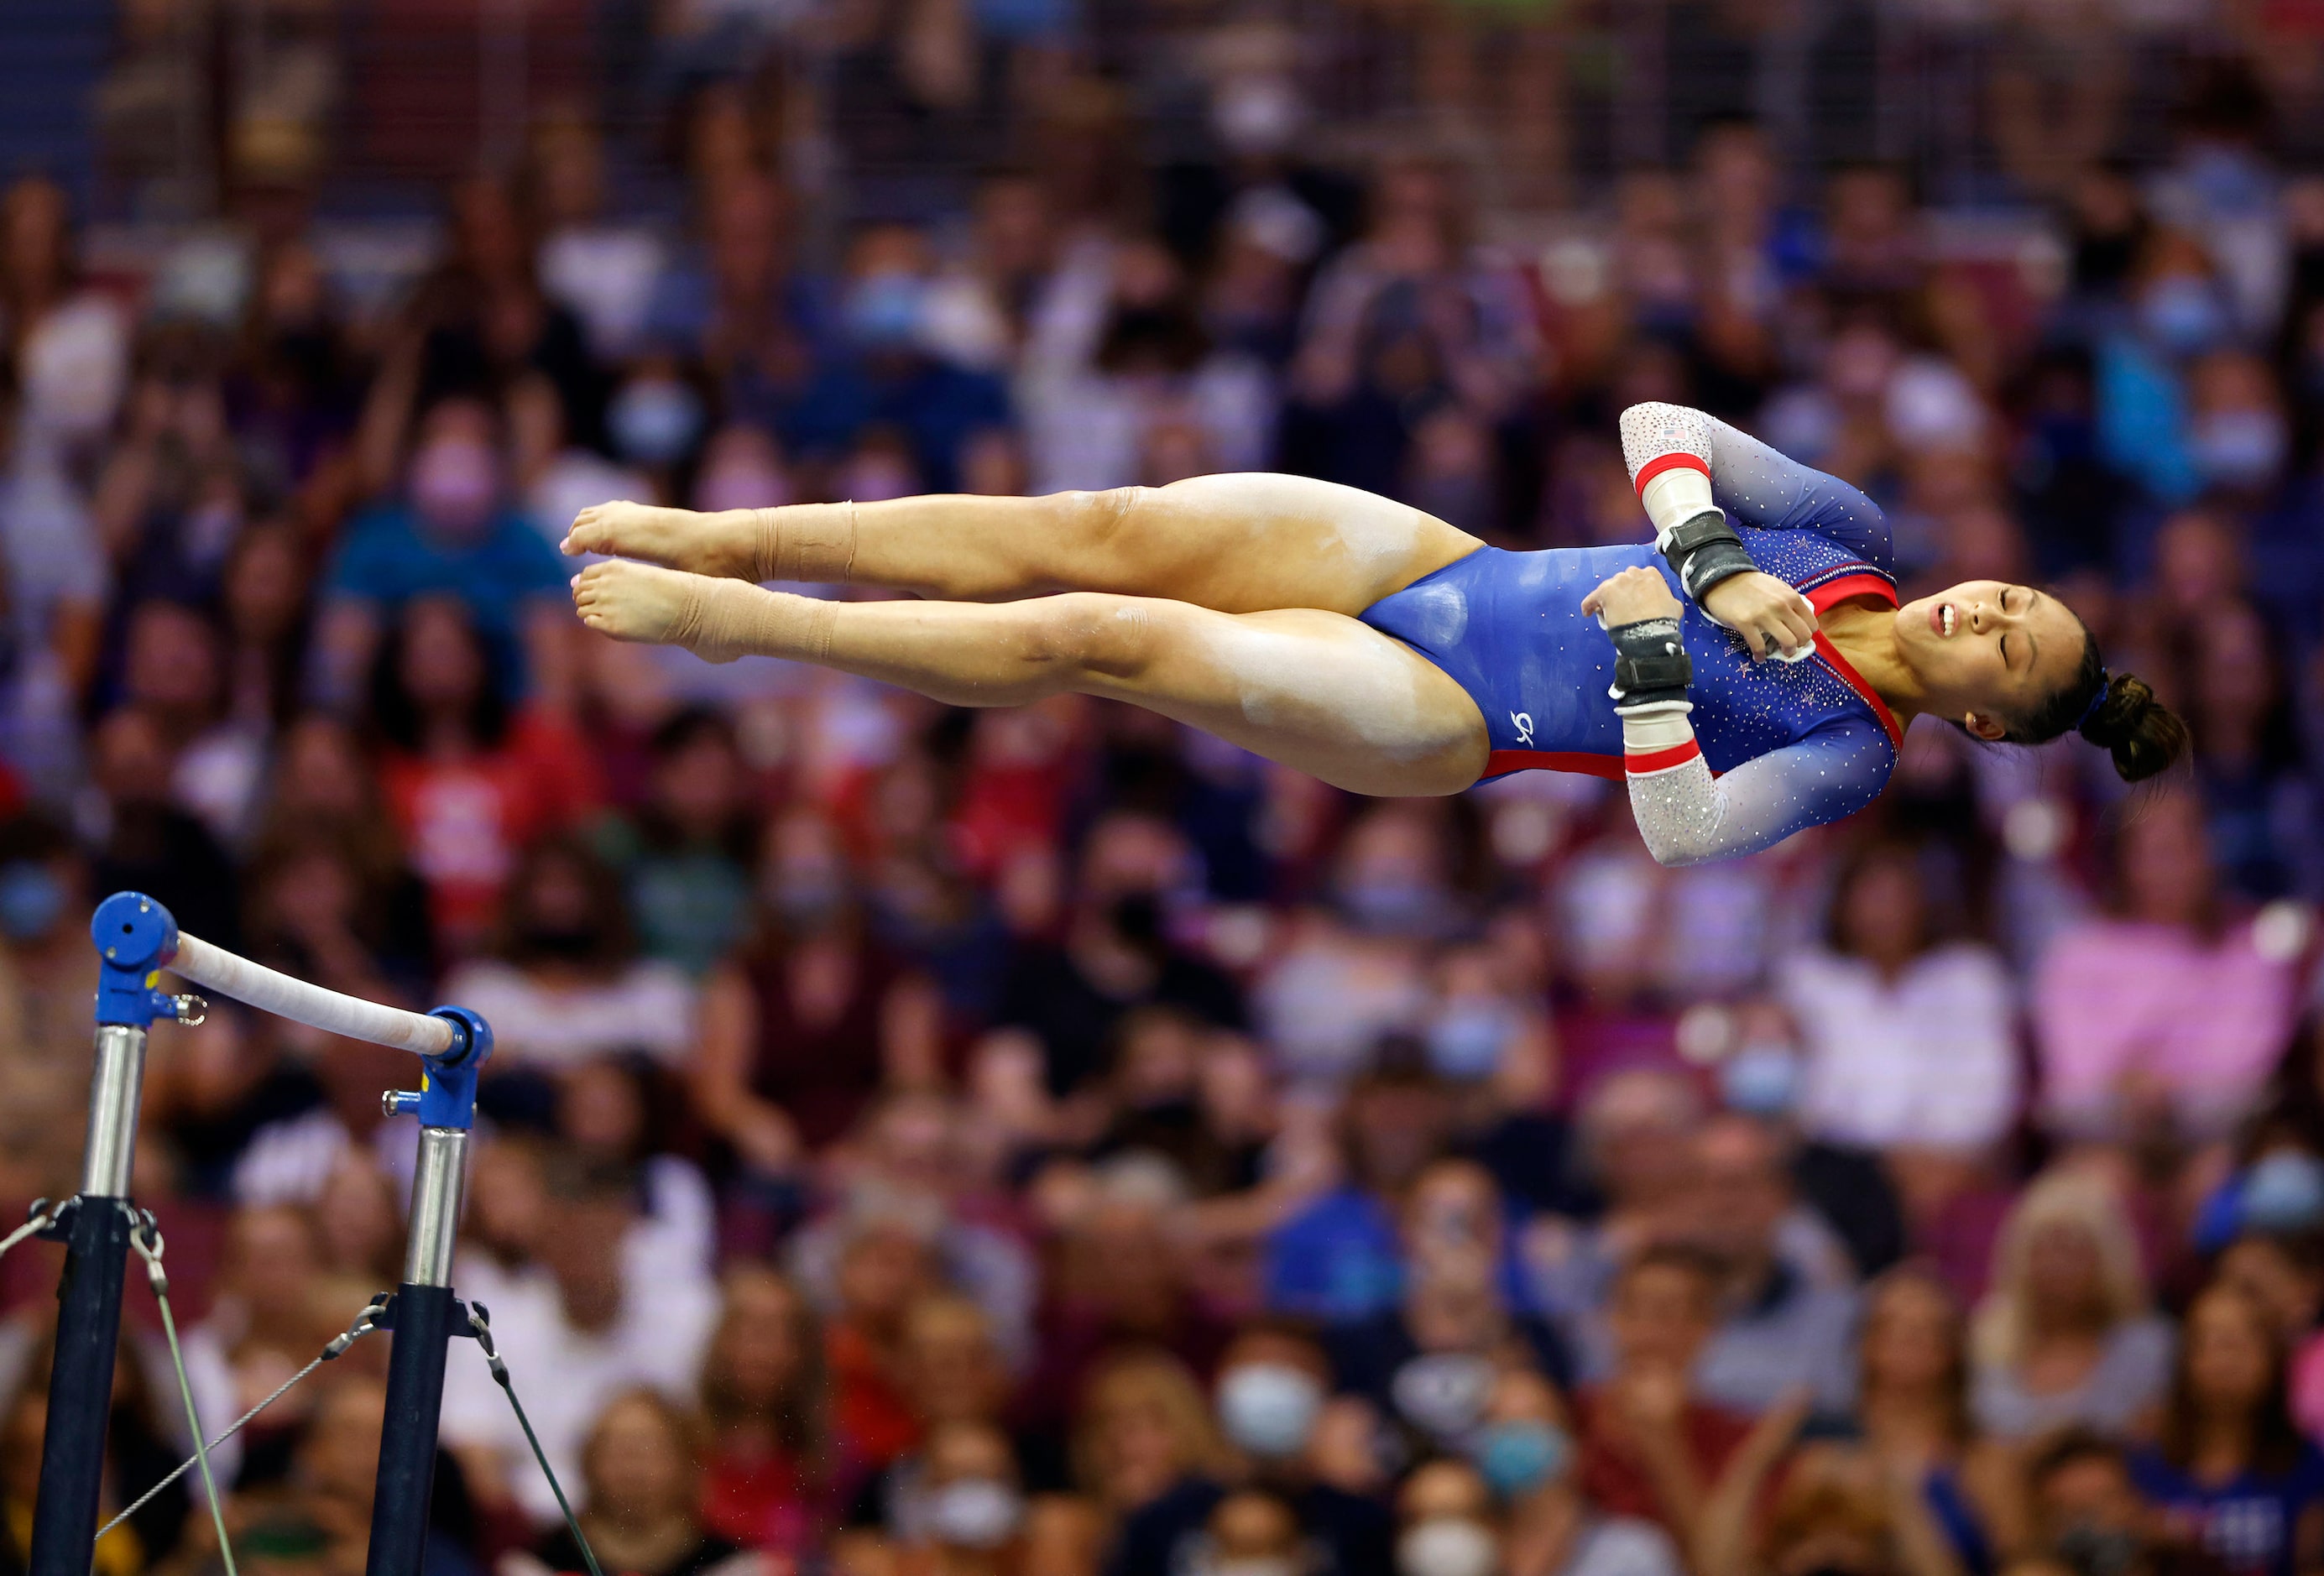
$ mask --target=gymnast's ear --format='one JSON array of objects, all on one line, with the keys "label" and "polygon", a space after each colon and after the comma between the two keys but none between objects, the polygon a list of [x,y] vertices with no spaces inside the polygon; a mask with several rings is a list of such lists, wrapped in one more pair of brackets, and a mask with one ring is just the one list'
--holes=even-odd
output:
[{"label": "gymnast's ear", "polygon": [[1963,726],[1972,736],[1987,742],[1998,742],[2006,737],[2007,730],[1999,720],[1990,715],[1971,711],[1964,715]]}]

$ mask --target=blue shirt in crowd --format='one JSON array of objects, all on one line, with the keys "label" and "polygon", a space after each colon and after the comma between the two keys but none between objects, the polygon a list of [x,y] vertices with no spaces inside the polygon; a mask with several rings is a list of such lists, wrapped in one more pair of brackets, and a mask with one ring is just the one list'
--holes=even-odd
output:
[{"label": "blue shirt in crowd", "polygon": [[2137,1452],[2131,1462],[2132,1476],[2142,1494],[2161,1512],[2172,1531],[2217,1556],[2233,1576],[2295,1576],[2298,1524],[2302,1512],[2324,1499],[2324,1454],[2305,1442],[2290,1470],[2272,1475],[2248,1470],[2224,1484],[2206,1485],[2150,1447]]},{"label": "blue shirt in crowd", "polygon": [[521,514],[504,511],[475,538],[453,539],[421,529],[409,506],[394,502],[366,512],[352,524],[327,573],[327,587],[333,595],[374,603],[392,611],[417,596],[450,594],[466,604],[480,631],[503,641],[512,633],[519,608],[530,598],[564,595],[569,576],[568,565]]}]

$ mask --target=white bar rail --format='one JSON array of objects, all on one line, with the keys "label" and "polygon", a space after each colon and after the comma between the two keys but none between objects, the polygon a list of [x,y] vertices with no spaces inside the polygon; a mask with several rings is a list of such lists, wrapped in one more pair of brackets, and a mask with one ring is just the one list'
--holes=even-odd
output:
[{"label": "white bar rail", "polygon": [[454,1027],[445,1020],[346,995],[267,968],[180,931],[176,953],[164,965],[187,981],[229,998],[324,1031],[433,1056],[447,1054],[454,1047]]}]

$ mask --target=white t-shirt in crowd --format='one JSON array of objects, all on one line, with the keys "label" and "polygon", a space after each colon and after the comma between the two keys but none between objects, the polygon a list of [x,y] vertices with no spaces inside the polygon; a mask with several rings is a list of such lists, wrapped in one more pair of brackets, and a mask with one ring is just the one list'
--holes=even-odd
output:
[{"label": "white t-shirt in crowd", "polygon": [[[624,1252],[624,1304],[612,1324],[600,1332],[577,1331],[567,1322],[553,1278],[539,1273],[497,1277],[486,1295],[495,1344],[509,1364],[512,1382],[567,1495],[579,1509],[586,1495],[580,1474],[580,1450],[602,1409],[622,1390],[647,1386],[690,1406],[700,1360],[719,1310],[715,1285],[706,1272],[687,1276],[665,1272],[647,1280],[638,1273],[639,1257]],[[447,1373],[440,1428],[447,1444],[492,1452],[521,1507],[537,1525],[552,1525],[559,1516],[556,1498],[534,1461],[516,1416],[480,1354],[456,1341]],[[463,1298],[476,1296],[485,1282],[462,1286]]]},{"label": "white t-shirt in crowd", "polygon": [[1778,971],[1777,993],[1801,1028],[1807,1060],[1800,1120],[1818,1138],[1867,1147],[1913,1146],[1958,1149],[1981,1147],[2000,1138],[2014,1119],[2021,1092],[2011,981],[1997,956],[1988,948],[1964,943],[1938,946],[1913,961],[1892,983],[1864,960],[1818,949],[1791,955]]},{"label": "white t-shirt in crowd", "polygon": [[635,962],[601,980],[576,988],[549,988],[506,962],[487,960],[463,965],[446,982],[445,998],[482,1015],[493,1028],[496,1059],[543,1068],[557,1068],[627,1051],[643,1050],[662,1062],[676,1062],[690,1049],[694,1037],[696,999],[695,984],[676,966],[661,962]]}]

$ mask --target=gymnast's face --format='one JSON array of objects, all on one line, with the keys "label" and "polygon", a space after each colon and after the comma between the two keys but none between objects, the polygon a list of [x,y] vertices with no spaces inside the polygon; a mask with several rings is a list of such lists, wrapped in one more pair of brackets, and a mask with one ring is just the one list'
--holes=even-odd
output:
[{"label": "gymnast's face", "polygon": [[2006,733],[2006,719],[2036,713],[2046,699],[2075,680],[2088,636],[2077,615],[2049,594],[2014,582],[1969,581],[1901,606],[1895,616],[1898,652],[1922,687],[1921,711],[1963,723],[1980,737],[1996,741]]}]

